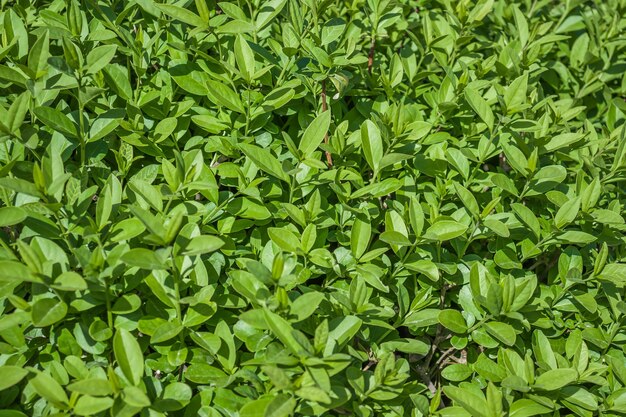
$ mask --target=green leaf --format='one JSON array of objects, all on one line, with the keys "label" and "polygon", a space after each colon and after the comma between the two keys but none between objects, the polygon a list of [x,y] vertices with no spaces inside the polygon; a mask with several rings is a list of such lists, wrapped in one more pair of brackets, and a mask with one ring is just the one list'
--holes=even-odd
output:
[{"label": "green leaf", "polygon": [[113,406],[114,401],[113,398],[107,397],[96,397],[88,395],[84,395],[79,398],[74,406],[74,414],[81,416],[89,416],[94,415],[109,409]]},{"label": "green leaf", "polygon": [[208,98],[214,103],[220,106],[226,107],[228,109],[244,114],[245,110],[239,96],[228,86],[220,82],[213,80],[207,80],[206,85]]},{"label": "green leaf", "polygon": [[10,67],[5,66],[0,64],[0,79],[4,79],[16,84],[24,86],[27,80],[25,76],[20,72]]},{"label": "green leaf", "polygon": [[131,384],[138,385],[143,377],[144,371],[144,360],[142,352],[138,342],[128,330],[122,328],[117,330],[113,340],[113,349],[116,360],[122,372]]},{"label": "green leaf", "polygon": [[487,410],[488,410],[486,401],[483,397],[478,395],[470,390],[452,386],[446,386],[442,389],[446,395],[456,403],[457,403],[470,413],[472,416],[479,417],[487,417]]},{"label": "green leaf", "polygon": [[247,41],[240,35],[238,35],[235,40],[235,55],[237,66],[239,69],[245,80],[249,83],[254,79],[255,69],[255,60],[254,53],[252,49],[249,45]]},{"label": "green leaf", "polygon": [[282,249],[288,252],[298,252],[300,245],[300,241],[296,235],[289,231],[284,229],[278,228],[268,228],[268,234],[273,241]]},{"label": "green leaf", "polygon": [[553,369],[545,372],[537,377],[535,381],[535,386],[543,390],[550,391],[554,391],[573,383],[577,380],[578,376],[576,370],[568,368],[561,369]]},{"label": "green leaf", "polygon": [[372,264],[365,264],[363,265],[357,265],[356,270],[357,274],[367,282],[371,286],[382,292],[389,293],[389,287],[382,282],[383,272],[380,268]]},{"label": "green leaf", "polygon": [[555,136],[544,146],[547,152],[552,152],[572,145],[583,139],[585,135],[581,133],[562,133],[562,134]]},{"label": "green leaf", "polygon": [[177,118],[170,117],[162,120],[157,124],[154,130],[154,136],[157,142],[161,142],[167,138],[175,131],[177,124]]},{"label": "green leaf", "polygon": [[163,4],[155,3],[156,7],[162,11],[165,14],[175,19],[192,26],[204,27],[207,26],[205,21],[199,16],[187,9],[177,6],[169,4]]},{"label": "green leaf", "polygon": [[598,276],[599,279],[607,281],[612,282],[619,286],[620,288],[626,286],[626,263],[610,263],[605,265],[601,272]]},{"label": "green leaf", "polygon": [[587,390],[581,387],[570,386],[561,389],[561,394],[563,395],[564,403],[569,405],[570,404],[589,410],[598,410],[598,400],[594,394]]},{"label": "green leaf", "polygon": [[289,182],[289,176],[284,172],[280,163],[270,152],[270,151],[254,145],[246,144],[239,144],[239,147],[245,155],[249,158],[262,170],[268,174],[284,181]]},{"label": "green leaf", "polygon": [[272,397],[262,397],[256,400],[251,401],[244,405],[239,411],[239,417],[264,417],[266,413],[266,410],[273,399]]},{"label": "green leaf", "polygon": [[43,36],[40,36],[30,49],[28,57],[28,68],[32,71],[36,78],[40,78],[43,72],[48,65],[49,49],[49,33],[46,29]]},{"label": "green leaf", "polygon": [[[475,90],[467,86],[464,91],[465,98],[468,103],[474,111],[482,120],[486,124],[490,131],[492,131],[494,126],[494,116],[492,111],[490,107],[480,94]],[[493,5],[493,0],[491,2]]]},{"label": "green leaf", "polygon": [[411,241],[407,237],[400,233],[395,231],[385,231],[379,235],[380,240],[387,243],[392,245],[405,246],[411,246]]},{"label": "green leaf", "polygon": [[50,298],[45,298],[37,301],[32,308],[32,317],[33,325],[37,327],[47,327],[62,320],[66,315],[68,311],[68,306],[61,300]]},{"label": "green leaf", "polygon": [[133,180],[129,182],[128,186],[137,197],[140,202],[140,204],[145,206],[146,204],[158,211],[161,211],[163,208],[162,196],[158,190],[150,184],[148,182],[137,179],[133,179]]},{"label": "green leaf", "polygon": [[28,382],[32,386],[36,393],[51,403],[56,407],[60,409],[68,409],[69,400],[66,393],[62,387],[54,378],[44,373],[39,373]]},{"label": "green leaf", "polygon": [[570,231],[566,231],[558,235],[557,238],[559,240],[567,243],[582,244],[586,244],[596,241],[597,237],[585,232],[577,231],[574,230]]},{"label": "green leaf", "polygon": [[332,321],[330,325],[331,329],[328,335],[328,342],[326,345],[324,352],[325,355],[330,354],[333,349],[337,346],[342,346],[349,342],[354,337],[361,327],[363,323],[363,320],[356,316],[350,315],[351,316],[339,317]]},{"label": "green leaf", "polygon": [[34,113],[38,119],[39,119],[46,125],[52,129],[74,138],[78,137],[78,127],[63,113],[55,109],[48,107],[38,107],[34,109]]},{"label": "green leaf", "polygon": [[494,6],[494,0],[479,0],[469,14],[467,20],[469,22],[480,21],[484,19],[492,10]]},{"label": "green leaf", "polygon": [[307,387],[302,387],[295,392],[296,396],[297,396],[305,400],[323,404],[327,404],[331,402],[331,398],[324,391],[319,388],[312,386],[305,386]]},{"label": "green leaf", "polygon": [[473,373],[472,369],[468,365],[464,364],[453,364],[444,368],[441,373],[442,377],[449,381],[457,382],[462,381],[470,377]]},{"label": "green leaf", "polygon": [[15,261],[5,260],[0,260],[0,282],[11,282],[30,281],[37,282],[39,281],[32,273],[28,267],[21,263]]},{"label": "green leaf", "polygon": [[275,396],[271,402],[270,402],[265,410],[264,417],[287,417],[292,415],[294,410],[296,406],[296,400],[292,397],[285,394],[280,394]]},{"label": "green leaf", "polygon": [[512,203],[511,207],[515,213],[523,223],[527,225],[534,234],[536,238],[540,238],[541,227],[539,222],[533,212],[525,206],[519,203]]},{"label": "green leaf", "polygon": [[183,331],[183,327],[179,320],[172,321],[166,322],[159,326],[154,332],[150,339],[151,344],[157,344],[165,342],[170,340],[179,335]]},{"label": "green leaf", "polygon": [[324,298],[324,293],[313,291],[315,292],[309,292],[301,295],[294,300],[291,306],[291,313],[297,317],[297,321],[301,321],[311,316],[317,309]]},{"label": "green leaf", "polygon": [[467,332],[468,328],[465,319],[459,311],[450,309],[445,309],[447,310],[442,310],[439,314],[438,319],[441,324],[448,329],[456,333],[462,334]]},{"label": "green leaf", "polygon": [[429,308],[423,310],[417,311],[413,311],[407,315],[404,321],[404,325],[418,328],[431,326],[439,322],[438,318],[440,311],[439,309],[433,309]]},{"label": "green leaf", "polygon": [[110,381],[105,379],[95,378],[89,378],[87,379],[79,380],[72,383],[67,386],[67,389],[70,391],[80,393],[80,394],[96,396],[109,395],[113,394],[113,390]]},{"label": "green leaf", "polygon": [[95,48],[91,50],[87,55],[86,59],[87,65],[87,73],[94,74],[98,72],[108,65],[111,61],[115,55],[117,51],[117,45],[104,45]]},{"label": "green leaf", "polygon": [[508,324],[501,322],[489,322],[484,325],[488,333],[505,344],[509,346],[514,345],[517,337],[516,333],[512,326]]},{"label": "green leaf", "polygon": [[399,189],[403,185],[400,181],[394,178],[388,178],[380,182],[371,184],[361,188],[352,193],[351,198],[355,199],[360,198],[366,196],[371,196],[376,198],[391,194]]},{"label": "green leaf", "polygon": [[162,259],[153,251],[143,248],[136,248],[128,251],[121,257],[121,261],[131,266],[135,266],[143,269],[154,270],[165,269],[166,267]]},{"label": "green leaf", "polygon": [[508,238],[510,236],[510,232],[508,228],[505,224],[498,220],[493,218],[486,218],[483,222],[485,226],[492,230],[498,235],[502,237]]},{"label": "green leaf", "polygon": [[142,408],[151,406],[150,400],[146,394],[143,390],[137,387],[131,386],[126,386],[123,390],[125,403],[133,407]]},{"label": "green leaf", "polygon": [[305,157],[308,157],[317,149],[327,133],[330,125],[331,117],[330,111],[324,111],[317,116],[309,125],[305,131],[299,145],[299,149]]},{"label": "green leaf", "polygon": [[0,374],[2,375],[2,379],[0,381],[0,391],[5,390],[19,383],[19,382],[30,372],[20,367],[16,366],[4,365],[6,366],[0,366]]},{"label": "green leaf", "polygon": [[368,247],[370,242],[371,232],[371,224],[368,220],[357,215],[355,218],[351,231],[350,245],[353,254],[356,259],[359,259],[366,251]]},{"label": "green leaf", "polygon": [[383,145],[380,132],[376,124],[369,120],[366,120],[361,126],[360,130],[361,138],[361,142],[363,150],[363,154],[368,164],[376,174],[378,172],[379,166],[383,156]]},{"label": "green leaf", "polygon": [[0,227],[4,227],[11,226],[18,224],[24,221],[27,217],[27,213],[22,209],[18,207],[2,207],[0,210]]},{"label": "green leaf", "polygon": [[[524,73],[513,81],[511,83],[506,89],[504,95],[504,100],[507,111],[507,114],[512,114],[523,110],[527,99],[528,73]],[[515,13],[520,10],[517,8]],[[518,19],[516,14],[516,20]]]},{"label": "green leaf", "polygon": [[410,201],[409,208],[409,215],[410,223],[414,233],[417,237],[421,236],[423,230],[424,222],[424,213],[420,203],[417,199],[413,196]]},{"label": "green leaf", "polygon": [[107,83],[123,100],[132,100],[133,96],[133,92],[128,73],[122,65],[114,64],[109,64],[103,68]]},{"label": "green leaf", "polygon": [[453,239],[460,236],[464,234],[467,229],[467,226],[453,220],[438,220],[433,224],[429,227],[424,235],[424,237],[431,240],[444,241]]},{"label": "green leaf", "polygon": [[213,252],[219,249],[224,245],[224,241],[219,238],[215,236],[205,235],[201,235],[193,238],[187,243],[182,254],[189,256],[198,255]]},{"label": "green leaf", "polygon": [[287,0],[270,0],[263,3],[263,6],[260,10],[256,18],[255,25],[257,31],[259,31],[271,22],[281,11],[287,3]]},{"label": "green leaf", "polygon": [[219,384],[219,380],[227,380],[228,376],[220,369],[204,363],[192,363],[185,372],[185,379],[198,384]]},{"label": "green leaf", "polygon": [[561,206],[555,216],[555,224],[557,228],[561,229],[574,221],[580,209],[581,200],[578,196],[576,198],[569,200]]},{"label": "green leaf", "polygon": [[18,132],[24,121],[25,117],[29,110],[31,98],[30,92],[26,91],[19,95],[11,105],[7,114],[7,118],[6,119],[8,131],[13,133]]},{"label": "green leaf", "polygon": [[546,414],[552,411],[552,409],[529,399],[519,399],[512,404],[509,410],[510,417],[528,417]]},{"label": "green leaf", "polygon": [[264,317],[268,327],[270,328],[272,332],[292,354],[299,356],[305,352],[302,347],[297,341],[293,335],[293,328],[287,321],[278,315],[266,309],[263,310]]},{"label": "green leaf", "polygon": [[463,204],[468,210],[470,214],[476,217],[479,215],[480,210],[476,199],[472,193],[467,189],[459,184],[455,182],[454,187],[457,194],[463,203]]},{"label": "green leaf", "polygon": [[431,281],[436,282],[439,280],[439,270],[434,262],[424,259],[404,264],[404,266],[409,270],[423,274],[428,277]]}]

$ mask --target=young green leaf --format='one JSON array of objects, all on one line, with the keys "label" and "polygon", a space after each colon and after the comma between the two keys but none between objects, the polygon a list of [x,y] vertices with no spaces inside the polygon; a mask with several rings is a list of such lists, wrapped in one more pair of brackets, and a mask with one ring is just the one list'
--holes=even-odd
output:
[{"label": "young green leaf", "polygon": [[132,385],[139,385],[144,373],[144,358],[139,344],[132,334],[124,328],[117,330],[113,340],[113,350],[118,364],[124,375]]},{"label": "young green leaf", "polygon": [[453,220],[439,220],[429,227],[424,235],[425,238],[433,240],[442,241],[450,240],[455,238],[464,234],[467,229],[467,226]]},{"label": "young green leaf", "polygon": [[465,320],[462,315],[459,311],[450,309],[440,311],[438,318],[439,322],[445,327],[453,332],[461,334],[467,332],[468,327]]},{"label": "young green leaf", "polygon": [[69,400],[66,393],[61,385],[52,377],[45,373],[38,373],[35,377],[30,380],[29,383],[37,394],[61,410],[68,408]]},{"label": "young green leaf", "polygon": [[117,51],[117,45],[104,45],[95,48],[90,51],[87,55],[86,59],[87,67],[87,73],[94,74],[98,72],[108,65],[111,61],[115,55]]},{"label": "young green leaf", "polygon": [[492,131],[494,126],[494,116],[492,111],[489,105],[484,99],[477,91],[470,87],[466,87],[464,91],[465,98],[468,103],[474,111],[482,120],[486,124],[490,131]]},{"label": "young green leaf", "polygon": [[578,197],[570,200],[561,206],[555,216],[555,224],[557,228],[561,229],[574,221],[577,216],[580,209],[581,199]]},{"label": "young green leaf", "polygon": [[283,181],[289,182],[289,176],[284,172],[280,163],[268,150],[259,147],[255,145],[245,144],[239,144],[239,147],[245,155],[249,158],[263,171]]},{"label": "young green leaf", "polygon": [[191,11],[185,8],[174,5],[168,4],[158,4],[157,2],[156,7],[159,9],[165,14],[175,19],[192,26],[197,26],[202,27],[206,26],[206,22],[202,18]]},{"label": "young green leaf", "polygon": [[371,120],[366,120],[361,126],[360,132],[361,134],[361,143],[363,150],[363,154],[368,164],[376,174],[377,173],[383,154],[383,145],[380,132],[377,126]]},{"label": "young green leaf", "polygon": [[331,119],[331,114],[328,110],[319,114],[309,125],[305,131],[299,145],[298,149],[301,151],[305,158],[310,156],[319,146],[323,140],[325,135],[327,134]]},{"label": "young green leaf", "polygon": [[248,43],[242,35],[238,35],[235,39],[235,55],[238,68],[245,80],[249,83],[254,79],[255,69],[255,62],[254,53]]},{"label": "young green leaf", "polygon": [[15,385],[20,382],[23,378],[29,374],[29,371],[17,366],[5,365],[0,367],[0,374],[4,377],[0,381],[0,392]]},{"label": "young green leaf", "polygon": [[244,114],[245,110],[238,94],[225,84],[215,80],[207,80],[206,83],[208,98],[214,103],[236,112]]},{"label": "young green leaf", "polygon": [[69,136],[73,138],[78,137],[78,126],[71,121],[65,114],[55,109],[48,107],[38,107],[34,109],[34,114],[46,125],[52,129]]}]

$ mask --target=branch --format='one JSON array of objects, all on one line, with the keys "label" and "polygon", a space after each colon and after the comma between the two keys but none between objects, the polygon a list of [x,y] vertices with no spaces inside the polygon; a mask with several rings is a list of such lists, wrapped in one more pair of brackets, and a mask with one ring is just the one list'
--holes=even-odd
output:
[{"label": "branch", "polygon": [[374,36],[372,36],[371,44],[368,57],[368,73],[371,74],[372,70],[374,57],[376,41]]}]

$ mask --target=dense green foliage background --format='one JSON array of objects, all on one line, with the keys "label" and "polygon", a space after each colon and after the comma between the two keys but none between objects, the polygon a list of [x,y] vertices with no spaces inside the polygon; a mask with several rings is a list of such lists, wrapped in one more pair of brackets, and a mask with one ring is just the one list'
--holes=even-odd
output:
[{"label": "dense green foliage background", "polygon": [[257,0],[156,2],[152,0],[2,1],[0,18],[0,417],[41,416],[196,416],[209,417],[360,416],[626,416],[625,302],[626,256],[624,213],[626,169],[626,1],[523,1]]}]

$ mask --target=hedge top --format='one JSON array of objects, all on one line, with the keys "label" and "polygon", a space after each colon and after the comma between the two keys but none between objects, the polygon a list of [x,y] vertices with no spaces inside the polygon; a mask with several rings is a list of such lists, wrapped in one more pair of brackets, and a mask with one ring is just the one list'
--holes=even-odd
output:
[{"label": "hedge top", "polygon": [[626,0],[552,2],[545,0],[378,1],[262,0],[220,1],[0,1],[0,417],[44,416],[245,417],[327,416],[443,417],[622,416],[626,414],[625,314],[626,256],[624,212],[626,169]]}]

